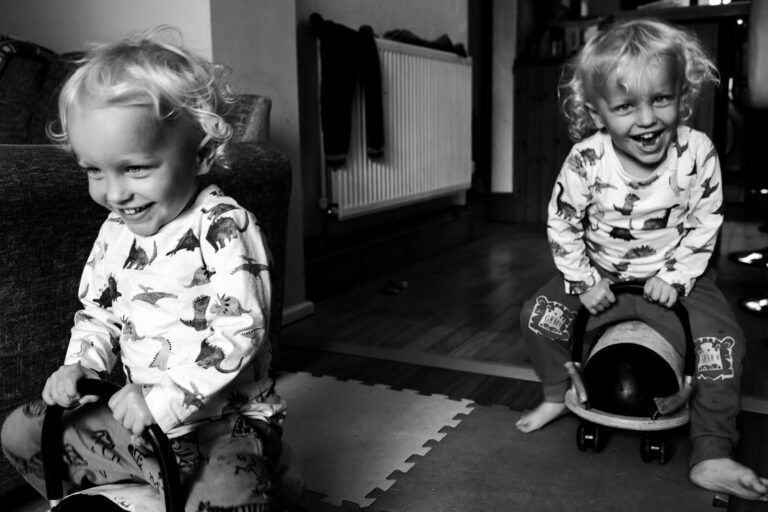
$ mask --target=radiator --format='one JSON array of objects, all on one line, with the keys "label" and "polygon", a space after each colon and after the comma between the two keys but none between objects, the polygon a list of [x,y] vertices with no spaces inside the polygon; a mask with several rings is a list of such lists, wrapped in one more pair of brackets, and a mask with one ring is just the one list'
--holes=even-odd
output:
[{"label": "radiator", "polygon": [[465,190],[470,188],[473,167],[471,157],[472,68],[471,59],[444,52],[377,38],[382,78],[385,153],[382,159],[372,160],[367,156],[365,146],[365,124],[362,91],[358,89],[352,108],[352,133],[345,167],[325,170],[322,195],[329,189],[329,197],[320,199],[342,220],[443,196],[454,195],[462,202]]}]

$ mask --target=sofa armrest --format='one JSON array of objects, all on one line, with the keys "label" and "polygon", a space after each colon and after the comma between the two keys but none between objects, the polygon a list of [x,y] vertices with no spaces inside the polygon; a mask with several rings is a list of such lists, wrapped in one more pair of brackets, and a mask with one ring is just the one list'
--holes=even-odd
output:
[{"label": "sofa armrest", "polygon": [[234,132],[232,138],[232,142],[254,142],[266,145],[269,141],[271,102],[270,97],[254,94],[241,94],[225,117],[227,121],[232,124]]}]

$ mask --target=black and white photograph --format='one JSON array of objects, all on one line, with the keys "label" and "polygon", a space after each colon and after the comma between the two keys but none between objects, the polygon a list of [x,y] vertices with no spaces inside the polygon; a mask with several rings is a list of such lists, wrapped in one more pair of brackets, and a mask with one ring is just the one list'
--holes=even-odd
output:
[{"label": "black and white photograph", "polygon": [[768,0],[0,0],[0,390],[0,508],[9,512],[619,512],[768,512],[768,164],[760,148],[768,142]]}]

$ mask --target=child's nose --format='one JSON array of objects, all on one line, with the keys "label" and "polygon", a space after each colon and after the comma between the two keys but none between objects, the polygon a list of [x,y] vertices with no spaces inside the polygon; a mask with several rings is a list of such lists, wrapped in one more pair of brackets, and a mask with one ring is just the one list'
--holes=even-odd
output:
[{"label": "child's nose", "polygon": [[118,204],[126,200],[131,196],[123,180],[120,176],[113,176],[107,175],[105,178],[106,194],[106,198],[109,203]]},{"label": "child's nose", "polygon": [[638,125],[643,126],[649,126],[653,125],[656,121],[656,115],[655,111],[652,106],[646,105],[640,105],[638,108]]}]

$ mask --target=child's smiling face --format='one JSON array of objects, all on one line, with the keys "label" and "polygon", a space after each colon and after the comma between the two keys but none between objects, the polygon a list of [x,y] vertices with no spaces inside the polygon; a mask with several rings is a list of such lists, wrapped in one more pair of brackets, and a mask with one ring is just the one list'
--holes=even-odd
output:
[{"label": "child's smiling face", "polygon": [[666,157],[667,151],[675,137],[680,115],[680,102],[681,94],[676,74],[676,69],[668,59],[662,59],[639,73],[633,73],[634,79],[629,83],[614,70],[609,75],[604,88],[596,95],[595,102],[591,105],[594,119],[598,127],[605,128],[611,138],[620,160],[628,172],[652,173]]},{"label": "child's smiling face", "polygon": [[183,212],[197,194],[197,175],[206,173],[208,168],[201,164],[198,154],[198,142],[192,124],[182,120],[160,121],[149,106],[92,106],[84,104],[71,109],[68,127],[69,139],[80,166],[87,171],[90,195],[94,201],[120,216],[133,233],[144,236],[153,235]]}]

